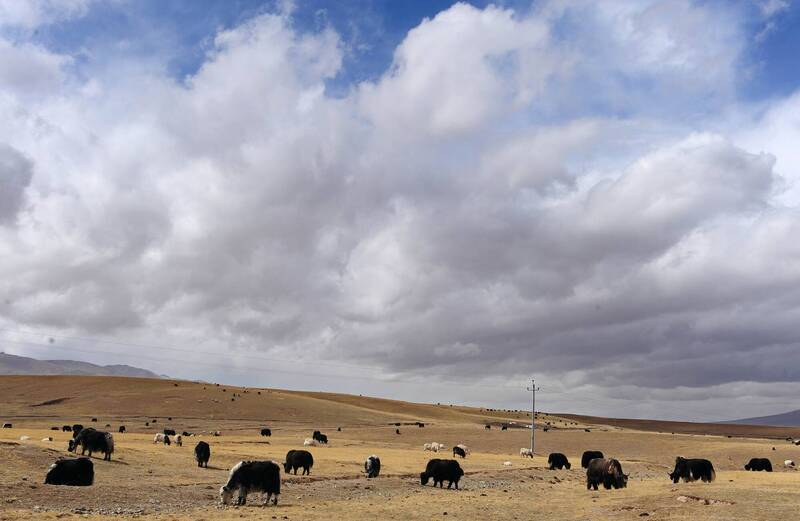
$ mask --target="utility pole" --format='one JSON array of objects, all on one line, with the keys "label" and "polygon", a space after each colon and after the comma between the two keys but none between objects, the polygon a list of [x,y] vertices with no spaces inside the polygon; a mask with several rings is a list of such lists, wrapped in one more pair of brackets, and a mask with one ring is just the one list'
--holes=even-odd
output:
[{"label": "utility pole", "polygon": [[532,377],[531,382],[531,386],[526,389],[532,393],[531,421],[531,453],[533,454],[535,451],[535,394],[538,389],[535,385],[534,379]]}]

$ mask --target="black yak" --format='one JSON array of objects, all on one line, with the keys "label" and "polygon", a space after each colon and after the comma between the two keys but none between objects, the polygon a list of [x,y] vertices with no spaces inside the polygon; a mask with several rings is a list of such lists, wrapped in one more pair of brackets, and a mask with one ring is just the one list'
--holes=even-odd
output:
[{"label": "black yak", "polygon": [[194,450],[195,458],[198,464],[198,467],[203,467],[207,468],[210,457],[210,447],[208,443],[203,441],[199,441]]},{"label": "black yak", "polygon": [[678,483],[682,478],[684,482],[692,482],[698,480],[709,483],[713,481],[716,476],[714,468],[711,462],[705,459],[686,459],[678,456],[675,461],[675,468],[669,476],[673,483]]},{"label": "black yak", "polygon": [[458,491],[458,483],[464,472],[461,468],[459,463],[455,460],[431,459],[428,463],[425,471],[420,474],[421,484],[425,486],[432,477],[434,487],[439,483],[439,487],[443,489],[443,482],[448,480],[448,490],[454,484]]},{"label": "black yak", "polygon": [[102,452],[104,455],[104,460],[110,461],[114,450],[114,442],[113,437],[110,433],[102,431],[98,431],[92,428],[86,428],[81,430],[74,439],[69,441],[68,450],[75,453],[80,445],[82,456],[88,450],[90,458],[93,452]]},{"label": "black yak", "polygon": [[773,470],[772,465],[769,459],[765,458],[752,458],[744,467],[745,470],[750,471],[761,471],[772,472]]},{"label": "black yak", "polygon": [[94,474],[93,464],[91,460],[87,458],[78,458],[76,459],[60,459],[50,466],[45,479],[44,483],[52,485],[81,486],[90,486],[93,484]]},{"label": "black yak", "polygon": [[377,478],[380,472],[381,464],[379,457],[375,455],[370,455],[365,461],[364,467],[365,469],[365,473],[367,478]]},{"label": "black yak", "polygon": [[272,436],[271,435],[271,429],[267,428],[262,428],[260,432],[261,436],[268,437]]},{"label": "black yak", "polygon": [[287,452],[284,464],[284,469],[287,474],[292,470],[296,476],[298,468],[303,468],[302,475],[310,474],[310,470],[313,466],[314,463],[312,454],[305,450],[291,450]]},{"label": "black yak", "polygon": [[561,469],[565,468],[570,470],[571,465],[567,458],[564,454],[560,453],[550,453],[548,458],[549,470]]},{"label": "black yak", "polygon": [[602,483],[605,489],[613,489],[626,488],[629,475],[625,475],[619,462],[615,459],[594,458],[590,461],[586,471],[587,481],[587,490],[598,490],[598,486]]},{"label": "black yak", "polygon": [[599,458],[600,459],[604,458],[603,452],[599,451],[585,451],[582,456],[581,460],[581,464],[582,468],[588,468],[588,463],[593,459]]},{"label": "black yak", "polygon": [[264,502],[265,506],[272,499],[273,504],[277,505],[280,492],[280,467],[275,461],[241,461],[231,469],[228,481],[220,490],[220,496],[222,504],[230,504],[234,490],[239,490],[237,501],[237,505],[245,505],[248,492],[261,492],[265,495]]}]

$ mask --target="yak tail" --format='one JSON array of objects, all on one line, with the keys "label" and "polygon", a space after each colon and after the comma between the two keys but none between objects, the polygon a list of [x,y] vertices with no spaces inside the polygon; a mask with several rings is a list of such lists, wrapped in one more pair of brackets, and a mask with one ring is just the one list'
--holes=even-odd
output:
[{"label": "yak tail", "polygon": [[716,473],[712,465],[710,469],[709,482],[713,482],[714,481],[716,477]]}]

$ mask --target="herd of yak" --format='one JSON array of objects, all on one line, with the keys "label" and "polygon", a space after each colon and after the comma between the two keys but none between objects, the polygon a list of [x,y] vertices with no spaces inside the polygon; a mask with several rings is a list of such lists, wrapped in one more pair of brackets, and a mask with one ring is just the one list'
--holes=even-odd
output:
[{"label": "herd of yak", "polygon": [[[276,505],[280,491],[280,464],[274,461],[241,461],[231,469],[228,481],[220,488],[220,500],[227,505],[232,501],[234,492],[238,491],[237,504],[245,504],[248,493],[259,492],[264,493],[265,505],[271,501]],[[618,489],[627,487],[628,478],[618,460],[605,457],[601,451],[587,451],[582,454],[581,464],[586,470],[586,485],[589,490],[598,490],[600,485],[607,489]],[[61,459],[50,466],[44,484],[80,486],[92,486],[94,479],[93,461],[84,457],[73,459]],[[89,458],[95,452],[104,454],[104,460],[110,460],[114,450],[114,439],[111,433],[78,424],[63,427],[63,431],[72,431],[72,438],[68,443],[68,451],[76,453],[80,447],[82,457],[88,451]],[[442,489],[446,480],[448,490],[454,485],[457,490],[464,471],[455,459],[436,459],[430,459],[420,476],[421,484],[425,485],[431,480]],[[697,481],[710,482],[715,479],[715,471],[712,463],[705,459],[687,459],[679,456],[675,461],[675,467],[668,477],[675,483]],[[282,465],[285,473],[301,471],[303,475],[309,474],[314,462],[312,454],[306,450],[289,450]],[[210,444],[200,440],[194,448],[195,458],[199,467],[207,467],[211,454]],[[378,455],[371,455],[364,461],[364,471],[367,478],[377,478],[380,472],[381,463]],[[551,453],[548,458],[549,470],[571,469],[571,464],[563,453]],[[768,458],[753,458],[744,466],[745,470],[772,472],[772,464]],[[328,444],[327,436],[317,431],[305,442]],[[463,444],[453,447],[453,456],[466,457],[469,451]],[[533,457],[529,449],[521,449],[520,455]],[[261,429],[261,436],[271,436],[270,429]],[[163,436],[176,435],[174,431],[165,429]],[[120,427],[119,433],[125,432],[124,427]]]}]

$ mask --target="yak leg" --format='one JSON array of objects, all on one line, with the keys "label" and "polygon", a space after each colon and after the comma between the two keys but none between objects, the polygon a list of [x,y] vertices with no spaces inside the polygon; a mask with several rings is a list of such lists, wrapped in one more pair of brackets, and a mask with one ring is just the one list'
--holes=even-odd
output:
[{"label": "yak leg", "polygon": [[239,495],[238,499],[237,504],[241,505],[245,505],[246,504],[246,500],[247,494],[248,493],[247,488],[242,486],[239,490]]}]

